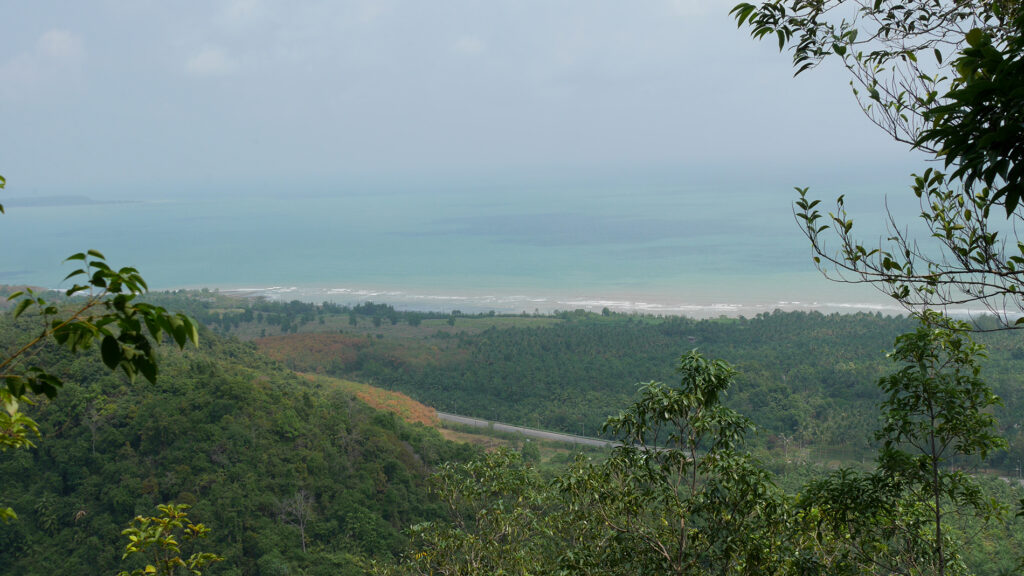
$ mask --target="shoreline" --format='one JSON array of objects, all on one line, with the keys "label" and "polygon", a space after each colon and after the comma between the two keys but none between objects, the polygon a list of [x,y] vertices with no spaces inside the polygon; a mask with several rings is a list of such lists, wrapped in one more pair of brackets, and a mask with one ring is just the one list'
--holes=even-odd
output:
[{"label": "shoreline", "polygon": [[492,312],[506,314],[551,314],[557,312],[580,310],[599,313],[606,308],[611,312],[645,314],[659,316],[681,316],[694,318],[737,317],[750,317],[779,310],[787,312],[796,311],[831,313],[881,313],[885,315],[906,315],[907,311],[896,302],[846,301],[835,299],[801,300],[764,299],[753,302],[743,302],[733,298],[724,298],[720,301],[688,301],[653,295],[619,295],[608,297],[557,295],[544,296],[523,294],[469,293],[455,293],[451,294],[382,289],[298,286],[232,287],[219,286],[209,288],[225,295],[247,298],[263,298],[275,301],[287,301],[296,300],[318,304],[324,302],[351,306],[367,302],[390,305],[400,310],[448,313],[455,311],[472,314]]}]

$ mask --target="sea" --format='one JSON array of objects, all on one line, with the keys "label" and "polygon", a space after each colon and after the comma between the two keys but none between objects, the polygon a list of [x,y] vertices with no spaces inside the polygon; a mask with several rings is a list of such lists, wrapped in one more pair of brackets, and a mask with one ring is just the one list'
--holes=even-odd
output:
[{"label": "sea", "polygon": [[[794,182],[785,178],[736,173],[602,178],[502,178],[453,181],[434,179],[377,182],[365,181],[268,189],[202,187],[147,192],[88,190],[61,194],[23,193],[13,187],[0,198],[7,211],[0,219],[0,283],[60,289],[71,265],[62,262],[70,254],[92,248],[103,253],[112,266],[136,266],[153,289],[203,288],[267,299],[352,304],[370,301],[413,310],[515,313],[543,313],[577,309],[695,316],[750,316],[775,310],[903,313],[902,308],[871,286],[830,281],[815,268],[808,243],[793,215]],[[917,211],[905,182],[846,175],[811,191],[828,200],[845,193],[858,230],[870,241],[885,235],[886,207],[910,221]]]}]

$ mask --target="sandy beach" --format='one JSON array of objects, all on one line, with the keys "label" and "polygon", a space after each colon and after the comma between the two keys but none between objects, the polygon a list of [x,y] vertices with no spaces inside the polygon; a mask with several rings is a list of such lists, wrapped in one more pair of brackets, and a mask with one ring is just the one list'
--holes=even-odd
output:
[{"label": "sandy beach", "polygon": [[389,304],[398,309],[443,312],[460,311],[466,313],[535,313],[548,314],[560,311],[582,310],[599,313],[606,308],[612,312],[700,318],[727,317],[751,317],[776,310],[787,311],[818,311],[824,313],[854,313],[863,312],[893,315],[904,314],[905,310],[894,302],[885,302],[881,294],[876,301],[848,302],[828,300],[783,300],[746,302],[732,298],[718,302],[706,301],[687,302],[686,299],[652,295],[605,297],[482,293],[476,294],[469,292],[447,294],[393,289],[293,286],[269,286],[265,287],[217,287],[221,293],[246,297],[283,301],[296,300],[315,303],[328,302],[343,305],[353,305],[370,301]]}]

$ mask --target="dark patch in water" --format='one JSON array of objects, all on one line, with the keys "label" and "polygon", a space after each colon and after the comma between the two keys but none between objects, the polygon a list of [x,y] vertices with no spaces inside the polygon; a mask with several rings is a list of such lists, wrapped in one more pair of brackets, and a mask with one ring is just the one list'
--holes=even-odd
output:
[{"label": "dark patch in water", "polygon": [[554,246],[612,244],[636,244],[713,235],[721,233],[723,223],[710,220],[697,222],[663,219],[620,218],[600,217],[566,213],[532,214],[481,216],[435,220],[436,229],[432,232],[417,234],[422,236],[455,234],[460,235],[497,238],[511,243],[535,246]]}]

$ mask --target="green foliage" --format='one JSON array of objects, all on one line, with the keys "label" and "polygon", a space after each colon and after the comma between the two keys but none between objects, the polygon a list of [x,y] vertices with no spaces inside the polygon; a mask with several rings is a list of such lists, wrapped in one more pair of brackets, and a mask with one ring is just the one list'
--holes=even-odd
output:
[{"label": "green foliage", "polygon": [[77,282],[64,291],[65,296],[85,295],[84,301],[69,300],[70,312],[38,296],[30,289],[12,294],[7,300],[18,301],[13,313],[15,318],[33,311],[42,325],[40,334],[0,362],[0,377],[13,397],[21,397],[28,387],[33,393],[54,397],[62,382],[31,362],[32,355],[46,339],[51,338],[58,344],[74,352],[90,348],[98,342],[103,362],[112,370],[120,369],[132,380],[139,374],[155,383],[158,371],[154,344],[166,334],[182,349],[188,341],[198,342],[197,325],[186,315],[169,313],[164,308],[136,301],[137,296],[147,291],[147,285],[136,269],[127,267],[116,270],[107,265],[103,255],[96,250],[71,255],[66,261],[81,262],[81,266],[67,275],[65,280],[73,279]]},{"label": "green foliage", "polygon": [[112,370],[121,369],[131,380],[139,373],[152,383],[157,378],[157,363],[154,343],[167,333],[181,348],[189,341],[198,342],[197,326],[186,315],[169,313],[163,308],[135,301],[147,288],[144,280],[134,268],[111,269],[105,262],[103,255],[92,250],[72,255],[67,261],[82,261],[82,267],[70,273],[65,279],[85,277],[84,284],[75,284],[64,292],[66,297],[87,293],[84,299],[71,299],[63,306],[49,302],[29,289],[13,293],[7,300],[17,302],[13,310],[14,318],[33,313],[42,326],[35,336],[0,360],[0,379],[5,387],[5,400],[23,398],[27,391],[53,398],[64,383],[33,360],[35,356],[49,339],[72,352],[90,348],[98,341],[103,362]]},{"label": "green foliage", "polygon": [[448,509],[451,521],[423,523],[411,527],[412,545],[415,552],[408,554],[404,562],[398,566],[379,565],[376,571],[380,574],[398,573],[424,575],[435,574],[472,576],[478,574],[520,575],[542,573],[553,568],[547,564],[557,551],[549,547],[557,540],[556,527],[551,516],[552,498],[535,469],[524,464],[518,454],[499,449],[481,459],[460,465],[445,464],[432,478],[433,490]]},{"label": "green foliage", "polygon": [[[103,362],[112,370],[120,369],[132,379],[140,373],[152,383],[157,377],[156,343],[167,333],[181,349],[189,340],[198,344],[197,328],[191,319],[181,314],[172,314],[160,307],[135,301],[136,297],[148,290],[145,282],[135,268],[113,269],[107,265],[101,253],[92,250],[70,256],[67,261],[81,262],[81,266],[65,277],[77,281],[63,293],[69,299],[61,304],[49,302],[29,289],[12,293],[7,300],[15,303],[12,314],[14,318],[30,318],[39,325],[28,340],[0,355],[0,397],[4,410],[0,417],[0,449],[33,447],[30,436],[39,436],[38,424],[20,411],[20,405],[32,403],[27,393],[54,398],[64,381],[37,360],[37,354],[51,341],[73,353],[91,347],[98,341]],[[17,518],[12,508],[1,508],[0,519],[6,521]]]},{"label": "green foliage", "polygon": [[682,374],[681,384],[676,388],[656,381],[641,385],[639,401],[621,414],[608,420],[604,426],[628,446],[647,446],[652,448],[666,448],[660,454],[674,453],[687,456],[677,464],[684,469],[696,463],[697,450],[703,450],[713,460],[718,452],[734,451],[739,447],[745,432],[750,426],[749,421],[721,403],[727,391],[732,385],[737,373],[732,367],[720,360],[708,361],[695,349],[681,359],[679,370]]},{"label": "green foliage", "polygon": [[883,452],[905,452],[908,447],[914,447],[923,459],[914,463],[913,468],[920,470],[931,470],[946,463],[954,455],[978,455],[984,460],[995,450],[1005,447],[1005,441],[995,434],[996,420],[989,410],[1002,403],[981,378],[979,360],[984,357],[984,349],[964,333],[969,327],[963,323],[940,318],[938,314],[929,312],[917,331],[900,336],[890,357],[904,365],[899,371],[881,379],[878,384],[887,397],[881,406],[884,424],[876,435],[883,442]]},{"label": "green foliage", "polygon": [[[18,399],[7,393],[0,392],[0,398],[2,398],[4,410],[0,415],[0,447],[5,450],[9,448],[30,448],[35,446],[28,437],[39,435],[38,425],[30,418],[20,411],[20,404]],[[28,399],[22,398],[25,403]]]},{"label": "green foliage", "polygon": [[[572,567],[618,566],[619,573],[639,573],[658,562],[651,549],[636,546],[601,521],[600,505],[614,519],[620,493],[645,513],[633,521],[659,534],[662,505],[643,498],[669,496],[657,483],[659,453],[648,454],[651,472],[623,458],[608,466],[583,460],[561,475],[575,478],[580,490],[606,476],[624,488],[617,492],[597,484],[578,498],[551,486],[514,456],[490,473],[477,469],[472,477],[458,463],[476,452],[444,442],[434,430],[407,426],[389,415],[377,413],[328,383],[299,379],[257,353],[254,346],[204,333],[201,347],[163,358],[158,384],[139,388],[112,376],[99,357],[77,356],[54,344],[39,352],[56,376],[80,383],[62,390],[59,402],[40,401],[31,411],[47,441],[31,452],[14,450],[0,465],[8,500],[21,514],[21,521],[0,527],[0,574],[116,573],[123,522],[165,501],[187,502],[212,530],[207,547],[227,557],[210,572],[229,574],[357,573],[404,551],[410,537],[420,551],[435,547],[434,560],[461,549],[508,571],[519,565],[522,573],[581,572]],[[776,314],[745,320],[702,322],[683,319],[635,319],[614,314],[594,324],[582,317],[543,325],[416,340],[403,352],[397,340],[370,340],[352,356],[352,363],[393,375],[446,364],[450,381],[478,386],[482,404],[498,379],[486,380],[487,366],[503,378],[518,366],[520,377],[546,385],[561,379],[573,398],[606,406],[611,401],[600,376],[654,363],[662,348],[688,341],[721,355],[746,358],[743,378],[708,360],[709,390],[731,388],[716,401],[732,410],[759,408],[757,419],[775,426],[797,413],[802,427],[834,409],[831,424],[814,429],[825,438],[862,435],[873,419],[857,413],[884,397],[859,382],[879,379],[885,372],[868,354],[912,325],[906,320],[870,316],[832,317],[815,314]],[[714,466],[703,459],[719,429],[710,424],[696,458],[703,466],[699,483],[715,490],[699,495],[694,513],[710,514],[714,503],[734,503],[737,511],[755,510],[757,519],[743,513],[711,518],[708,526],[741,526],[739,532],[754,534],[764,553],[744,565],[764,566],[771,557],[832,567],[842,538],[812,539],[820,509],[792,510],[764,467],[744,452],[741,444]],[[1011,359],[1021,348],[1004,334],[987,335],[1001,380],[1015,382],[1022,366]],[[985,537],[995,545],[971,553],[972,567],[1020,549],[1019,525]],[[450,486],[471,497],[439,499],[427,493],[426,474],[453,460]],[[24,341],[28,318],[0,317],[0,347]],[[711,558],[742,557],[743,541],[715,540]],[[691,390],[680,385],[650,387],[650,398],[679,398],[669,391]],[[395,569],[429,569],[431,557],[423,556]],[[454,509],[460,510],[464,527],[440,521]],[[467,493],[474,481],[481,486],[507,484],[491,492]],[[646,425],[656,425],[656,401],[647,402]],[[438,347],[431,361],[420,361],[424,345]],[[303,525],[295,513],[298,501],[308,513]],[[1007,385],[1009,407],[1022,395]],[[798,433],[789,450],[806,450]],[[772,464],[773,470],[794,471],[798,465]],[[633,386],[622,397],[641,400]],[[766,501],[754,496],[762,488],[771,495]],[[411,524],[424,532],[401,534]],[[771,526],[759,526],[760,518],[774,518]],[[656,443],[666,444],[667,425]],[[828,406],[815,399],[834,395]],[[521,468],[504,476],[503,467]],[[584,498],[604,493],[600,502]],[[514,510],[521,497],[525,510]]]},{"label": "green foliage", "polygon": [[209,552],[193,552],[186,558],[182,558],[182,547],[196,544],[196,540],[206,538],[210,530],[202,524],[195,524],[188,519],[187,510],[191,507],[185,504],[166,504],[156,506],[160,513],[158,516],[137,516],[132,522],[131,526],[121,533],[129,539],[122,560],[138,556],[146,566],[130,571],[121,571],[117,576],[171,576],[184,573],[201,576],[202,570],[216,562],[222,562],[224,558]]},{"label": "green foliage", "polygon": [[441,574],[785,574],[789,544],[784,500],[766,472],[740,448],[747,421],[720,403],[736,372],[724,362],[707,360],[695,352],[683,357],[680,367],[681,385],[643,384],[640,400],[607,424],[624,442],[606,462],[596,463],[580,458],[551,485],[542,484],[535,472],[513,453],[499,452],[467,465],[445,468],[434,477],[441,497],[449,506],[451,522],[414,526],[414,548],[400,566],[381,569],[380,573]]},{"label": "green foliage", "polygon": [[780,50],[790,49],[796,74],[809,70],[829,58],[837,59],[847,68],[860,105],[869,118],[897,140],[935,152],[918,139],[927,122],[924,113],[941,101],[950,84],[948,71],[952,66],[951,54],[965,47],[970,30],[978,30],[1000,40],[1010,34],[1010,22],[1018,8],[1016,2],[976,0],[948,3],[929,0],[878,0],[867,2],[844,0],[765,0],[758,4],[740,3],[730,11],[739,26],[747,26],[755,39],[776,38]]},{"label": "green foliage", "polygon": [[[733,367],[692,352],[680,360],[680,384],[643,383],[638,400],[606,424],[622,442],[607,460],[596,462],[580,457],[548,485],[514,453],[498,452],[466,465],[444,467],[433,480],[449,511],[449,521],[414,525],[412,547],[401,563],[377,565],[377,574],[761,574],[826,575],[907,574],[969,574],[968,562],[982,574],[1008,573],[1017,563],[1008,559],[1005,547],[1021,547],[1020,523],[991,527],[988,523],[1013,491],[1002,481],[975,480],[950,465],[969,456],[986,454],[1000,445],[987,410],[997,401],[979,378],[976,361],[981,349],[963,334],[946,330],[944,321],[899,337],[893,357],[904,365],[895,374],[878,380],[888,397],[883,403],[886,423],[878,434],[884,443],[876,470],[863,472],[846,468],[822,477],[819,472],[791,499],[776,486],[773,475],[743,449],[743,437],[751,424],[742,416],[721,403],[737,375]],[[983,540],[965,548],[967,535]]]},{"label": "green foliage", "polygon": [[[985,307],[1007,326],[1015,326],[1024,305],[1022,294],[1024,247],[1014,228],[1024,215],[1018,209],[1024,187],[1022,162],[1024,135],[1021,56],[1024,15],[1016,1],[935,2],[930,0],[856,2],[848,0],[770,0],[757,5],[743,3],[731,11],[740,26],[748,25],[754,38],[777,35],[780,49],[791,48],[797,74],[831,57],[840,59],[851,74],[855,92],[864,112],[893,138],[943,160],[951,175],[931,168],[914,177],[913,190],[920,202],[928,235],[922,239],[910,237],[891,215],[888,241],[864,243],[854,237],[843,197],[837,198],[835,210],[826,218],[817,210],[818,200],[809,200],[807,189],[800,189],[795,211],[815,254],[814,261],[827,276],[838,281],[872,283],[913,311],[974,304]],[[992,206],[1004,206],[1008,223],[991,217]],[[839,243],[835,248],[828,246],[822,233],[830,229]]]},{"label": "green foliage", "polygon": [[780,433],[792,439],[791,452],[805,454],[813,447],[832,446],[854,458],[870,451],[864,439],[873,428],[872,409],[879,396],[872,383],[886,371],[880,352],[899,334],[914,327],[910,320],[869,315],[827,316],[815,313],[779,313],[729,321],[650,317],[639,323],[626,315],[599,315],[543,325],[489,329],[474,333],[460,333],[450,338],[432,336],[381,340],[356,339],[348,335],[287,336],[293,342],[260,341],[260,346],[287,365],[308,372],[320,371],[401,391],[439,410],[566,432],[593,434],[600,429],[611,407],[626,405],[636,399],[635,375],[641,373],[666,382],[674,373],[664,359],[675,356],[680,346],[699,346],[706,355],[740,360],[744,374],[728,399],[729,406],[750,416],[763,434],[753,442],[777,444]]},{"label": "green foliage", "polygon": [[[128,520],[168,501],[191,505],[193,513],[212,529],[205,547],[227,558],[209,573],[257,575],[262,566],[282,573],[359,574],[370,558],[383,559],[402,551],[406,543],[402,527],[442,517],[444,509],[427,494],[427,475],[443,461],[462,461],[477,453],[472,447],[445,442],[436,430],[407,425],[388,414],[377,413],[342,389],[300,378],[258,354],[254,347],[203,332],[200,347],[171,355],[161,354],[161,374],[155,386],[134,386],[110,373],[99,357],[75,355],[58,346],[49,346],[38,356],[57,375],[78,385],[65,387],[57,401],[41,401],[30,411],[46,441],[30,452],[21,450],[0,461],[5,499],[19,512],[20,520],[0,527],[0,574],[30,576],[63,573],[117,573],[122,550],[120,531]],[[7,315],[0,317],[0,347],[23,338],[24,318],[15,321]],[[304,540],[288,502],[304,490],[308,497]]]},{"label": "green foliage", "polygon": [[954,63],[957,74],[952,88],[945,96],[946,102],[927,110],[924,115],[930,124],[920,137],[918,144],[939,149],[947,168],[954,167],[951,177],[963,181],[965,191],[974,190],[976,183],[984,186],[987,205],[1002,203],[1008,217],[1014,212],[1024,191],[1024,71],[1024,12],[1017,15],[1007,27],[1009,31],[1003,38],[990,29],[974,28],[964,36],[967,44]]},{"label": "green foliage", "polygon": [[[984,461],[992,451],[1005,447],[1006,442],[995,433],[995,419],[987,410],[1001,402],[981,379],[977,360],[983,349],[961,333],[969,327],[939,318],[936,313],[927,313],[918,331],[898,337],[892,357],[905,365],[898,372],[880,380],[879,385],[888,397],[882,405],[884,424],[876,436],[884,442],[879,459],[879,468],[902,482],[930,512],[934,527],[932,566],[937,574],[945,573],[947,562],[943,526],[943,504],[947,502],[987,515],[997,512],[993,505],[985,500],[970,476],[959,470],[948,470],[949,462],[953,457],[978,455]],[[941,327],[952,323],[956,331]]]},{"label": "green foliage", "polygon": [[[668,381],[674,373],[664,360],[677,354],[678,348],[698,346],[706,355],[735,361],[744,371],[725,403],[750,418],[759,432],[749,437],[753,450],[765,448],[793,463],[811,461],[839,463],[871,459],[876,449],[870,437],[876,426],[876,407],[883,397],[875,384],[889,369],[882,353],[899,334],[916,329],[914,319],[870,314],[771,313],[749,318],[696,320],[687,318],[564,313],[556,317],[459,317],[458,332],[440,332],[444,319],[429,319],[416,331],[402,321],[399,332],[387,332],[382,339],[332,329],[347,322],[347,315],[330,307],[305,305],[290,318],[319,314],[326,319],[326,329],[316,334],[308,324],[299,333],[256,340],[259,348],[285,366],[302,372],[322,373],[400,391],[442,411],[579,434],[595,435],[614,406],[625,406],[636,399],[635,374],[646,374],[654,380]],[[1012,425],[1024,421],[1024,395],[1016,378],[1024,366],[1024,354],[1015,335],[994,333],[981,336],[992,352],[986,367],[987,379],[1007,405],[993,410],[1004,424],[1000,432],[1014,436],[1021,432]],[[220,297],[206,305],[234,311],[223,320],[239,335],[258,335],[259,322],[247,302]],[[995,454],[991,463],[1010,474],[1024,453],[1024,436],[1009,451]],[[179,296],[197,318],[210,316],[193,297],[201,294]],[[293,306],[278,302],[265,306],[282,314]],[[996,326],[992,319],[982,319],[984,328]],[[166,295],[159,295],[168,307],[174,301]]]},{"label": "green foliage", "polygon": [[576,548],[563,558],[576,571],[607,570],[611,573],[718,574],[779,574],[786,564],[782,559],[785,502],[769,476],[742,448],[743,435],[750,426],[747,420],[721,403],[737,372],[722,361],[709,361],[695,351],[682,357],[679,368],[682,378],[678,387],[655,382],[642,385],[639,402],[605,424],[623,443],[606,462],[597,465],[582,462],[555,482],[568,498],[574,526],[585,531],[576,537]]},{"label": "green foliage", "polygon": [[526,440],[523,444],[520,450],[520,454],[524,462],[525,462],[531,465],[538,465],[541,461],[541,453],[537,443],[529,440]]},{"label": "green foliage", "polygon": [[1003,506],[988,498],[970,474],[951,465],[974,455],[982,460],[1006,443],[995,434],[995,419],[988,411],[1000,401],[981,379],[978,361],[983,349],[963,333],[968,327],[928,312],[917,331],[900,336],[891,357],[902,365],[898,371],[879,380],[879,386],[887,396],[881,407],[884,422],[875,437],[882,442],[876,470],[866,475],[845,469],[810,484],[801,497],[801,506],[827,530],[818,532],[818,542],[830,550],[831,561],[855,572],[875,565],[887,571],[920,574],[966,573],[966,568],[958,553],[962,546],[951,527],[967,513],[977,516],[983,523],[1000,516]]},{"label": "green foliage", "polygon": [[[19,450],[0,463],[9,502],[21,513],[21,521],[0,527],[0,573],[26,575],[117,570],[117,541],[124,521],[166,501],[190,503],[212,529],[209,547],[229,558],[214,570],[224,574],[357,573],[404,551],[409,536],[420,550],[435,549],[435,561],[460,550],[519,573],[599,572],[640,573],[659,562],[653,552],[604,524],[600,513],[622,520],[628,505],[645,512],[629,520],[652,534],[665,533],[671,494],[658,486],[660,453],[647,454],[649,469],[623,457],[608,465],[581,460],[560,476],[577,481],[578,492],[556,490],[518,460],[470,475],[457,463],[475,452],[443,442],[435,431],[403,425],[392,416],[376,413],[328,383],[299,379],[257,354],[254,346],[203,334],[203,346],[163,358],[158,385],[136,388],[111,375],[100,358],[79,357],[54,344],[39,353],[56,376],[81,384],[63,389],[59,403],[42,400],[31,412],[47,440],[31,453]],[[725,321],[573,315],[525,326],[406,340],[342,338],[323,350],[348,355],[346,342],[360,342],[343,364],[389,382],[430,383],[424,375],[448,376],[447,396],[513,413],[516,398],[545,417],[574,404],[606,412],[613,401],[625,406],[649,397],[675,402],[684,384],[651,386],[642,393],[611,381],[637,369],[671,377],[671,367],[651,369],[667,348],[690,342],[710,354],[744,359],[742,378],[708,360],[709,390],[730,388],[716,398],[719,406],[752,414],[763,435],[752,442],[777,447],[778,432],[786,434],[792,464],[770,462],[771,469],[788,477],[775,479],[738,444],[714,466],[703,460],[720,429],[709,425],[697,453],[702,485],[715,489],[683,502],[697,503],[694,514],[710,514],[715,503],[733,503],[738,511],[755,510],[758,518],[733,513],[710,520],[710,528],[733,525],[763,546],[743,550],[744,541],[715,540],[705,548],[709,558],[751,557],[744,565],[765,567],[771,557],[805,573],[841,573],[844,553],[857,568],[851,542],[868,544],[827,528],[835,517],[829,508],[801,497],[802,508],[792,508],[774,483],[795,488],[820,471],[796,462],[806,457],[809,442],[846,442],[869,449],[870,408],[885,396],[871,387],[887,370],[871,356],[913,325],[907,319],[782,313]],[[993,353],[985,373],[995,373],[1008,407],[992,409],[1017,423],[1022,395],[1016,383],[1024,354],[1011,334],[982,335]],[[463,518],[463,529],[441,520],[454,508],[426,492],[426,475],[449,459],[454,475],[483,485],[509,483],[504,490],[453,499]],[[986,531],[983,542],[963,553],[965,564],[993,568],[978,574],[995,574],[1022,545],[1020,524],[1007,525],[1004,531]],[[893,488],[874,518],[853,517],[865,524],[929,532],[925,506]],[[0,347],[23,341],[30,318],[0,317]],[[426,555],[395,569],[442,570]],[[978,528],[950,521],[951,542]],[[650,444],[667,445],[669,426],[661,424],[660,440],[647,433]],[[645,425],[655,426],[657,401],[649,401]],[[292,506],[304,492],[305,525]],[[174,298],[150,294],[152,300],[172,309]],[[208,296],[213,306],[235,305],[220,297]],[[523,470],[504,477],[500,469],[519,466]],[[32,549],[61,550],[62,554],[28,553]],[[400,533],[409,525],[420,526],[424,532]],[[476,511],[500,510],[478,521]],[[529,504],[519,513],[513,509],[520,498]],[[603,477],[621,490],[603,489]],[[897,540],[870,540],[892,548]],[[1000,501],[1021,498],[1006,491]],[[950,464],[972,465],[957,457]],[[470,488],[450,480],[463,493]]]},{"label": "green foliage", "polygon": [[[926,511],[920,503],[906,498],[899,480],[884,473],[862,473],[848,468],[844,468],[809,483],[801,492],[798,499],[799,516],[813,545],[807,563],[816,567],[819,574],[934,574],[935,564],[931,561],[932,549]],[[948,558],[947,567],[955,566],[962,570],[962,563],[956,558]]]}]

